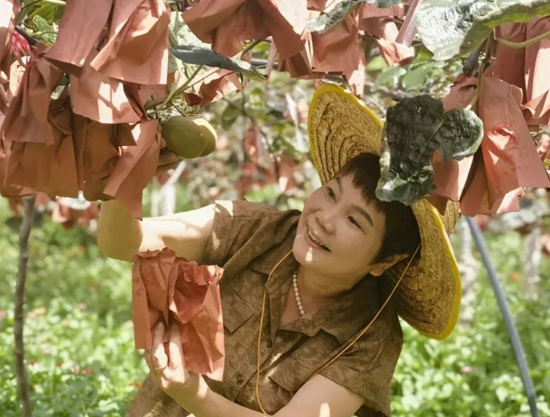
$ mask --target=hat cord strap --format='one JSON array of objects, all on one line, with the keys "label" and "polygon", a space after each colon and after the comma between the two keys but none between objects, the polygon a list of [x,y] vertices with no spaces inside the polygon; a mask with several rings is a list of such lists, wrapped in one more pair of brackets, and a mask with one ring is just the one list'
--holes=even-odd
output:
[{"label": "hat cord strap", "polygon": [[[404,277],[418,252],[421,246],[419,245],[409,260],[406,267],[402,273],[388,297],[368,324],[337,354],[329,361],[316,371],[312,376],[313,377],[317,375],[333,363],[345,353],[365,334],[387,305],[397,289],[400,283]],[[259,390],[261,359],[261,337],[263,326],[267,296],[267,290],[264,289],[261,314],[258,334],[257,353],[257,361],[255,394],[258,406],[264,415],[268,415],[261,403]],[[276,269],[292,252],[291,250],[276,264],[268,276],[268,280]]]},{"label": "hat cord strap", "polygon": [[[269,415],[262,406],[259,392],[260,378],[261,356],[261,338],[265,313],[266,302],[267,296],[267,288],[264,288],[263,298],[262,305],[260,321],[258,334],[257,349],[257,362],[256,375],[255,394],[258,406],[264,415]],[[292,253],[291,249],[282,259],[278,261],[271,271],[267,279],[268,282],[276,268]]]}]

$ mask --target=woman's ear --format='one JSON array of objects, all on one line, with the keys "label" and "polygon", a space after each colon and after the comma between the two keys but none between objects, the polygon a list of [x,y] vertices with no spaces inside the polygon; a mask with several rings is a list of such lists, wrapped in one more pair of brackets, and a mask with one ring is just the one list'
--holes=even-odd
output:
[{"label": "woman's ear", "polygon": [[407,254],[396,254],[389,257],[384,260],[377,263],[373,266],[369,273],[373,276],[381,276],[385,271],[393,266],[402,260],[407,258],[410,256]]}]

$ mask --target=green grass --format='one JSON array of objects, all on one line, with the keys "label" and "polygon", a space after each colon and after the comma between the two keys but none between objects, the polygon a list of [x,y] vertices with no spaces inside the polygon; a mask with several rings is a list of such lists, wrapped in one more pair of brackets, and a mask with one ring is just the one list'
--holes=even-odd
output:
[{"label": "green grass", "polygon": [[[123,416],[139,382],[144,378],[146,369],[134,347],[131,317],[131,277],[129,264],[100,257],[93,238],[80,229],[65,230],[60,225],[46,221],[41,227],[34,229],[31,236],[29,270],[26,287],[26,307],[25,340],[34,416]],[[18,260],[18,247],[17,232],[3,225],[0,229],[0,362],[0,416],[7,417],[20,415],[13,364],[13,296]],[[5,209],[0,213],[0,223],[4,223],[7,213]]]},{"label": "green grass", "polygon": [[[397,368],[393,390],[393,409],[396,416],[524,417],[531,416],[507,331],[487,274],[482,266],[475,284],[476,300],[474,321],[471,327],[459,326],[446,341],[427,340],[405,325],[405,345]],[[544,277],[550,277],[550,261],[545,257],[542,267],[541,295],[537,301],[526,299],[523,293],[523,284],[520,278],[522,270],[522,239],[517,233],[487,236],[487,243],[502,286],[520,334],[535,387],[540,416],[550,416],[550,308],[550,284]]]}]

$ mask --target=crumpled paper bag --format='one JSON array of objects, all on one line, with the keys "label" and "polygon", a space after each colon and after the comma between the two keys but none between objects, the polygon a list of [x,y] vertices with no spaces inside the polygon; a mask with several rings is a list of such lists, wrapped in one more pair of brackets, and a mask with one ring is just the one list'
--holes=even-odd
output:
[{"label": "crumpled paper bag", "polygon": [[[357,24],[354,14],[350,14],[343,20],[324,33],[312,33],[306,30],[302,36],[305,41],[303,49],[295,55],[285,58],[279,53],[279,71],[288,71],[294,78],[319,78],[328,73],[338,75],[345,73],[349,74],[357,69],[363,52],[360,47]],[[310,12],[310,18],[316,17],[320,13]]]},{"label": "crumpled paper bag", "polygon": [[309,15],[306,2],[293,0],[201,0],[183,13],[183,19],[195,35],[203,42],[212,44],[212,49],[217,52],[228,56],[232,56],[241,51],[245,41],[264,39],[271,36],[279,52],[283,58],[287,58],[299,52],[302,48],[304,43],[301,38]]},{"label": "crumpled paper bag", "polygon": [[141,122],[131,127],[131,133],[136,144],[132,146],[121,146],[121,153],[105,185],[103,193],[108,196],[117,199],[127,208],[134,218],[142,219],[142,193],[155,175],[159,161],[160,148],[164,146],[164,141],[160,134],[159,120],[154,119]]},{"label": "crumpled paper bag", "polygon": [[54,143],[54,133],[48,122],[48,112],[51,95],[62,79],[62,72],[44,58],[44,54],[48,47],[43,44],[39,44],[32,49],[32,54],[16,94],[11,101],[2,129],[2,133],[5,139],[12,142],[25,142],[44,143],[50,145]]},{"label": "crumpled paper bag", "polygon": [[[165,84],[168,70],[168,30],[170,19],[170,8],[164,0],[130,0],[124,1],[102,0],[69,2],[65,8],[56,41],[46,56],[50,60],[66,72],[79,78],[87,77],[83,70],[88,62],[93,69],[106,77],[137,84],[148,85]],[[89,56],[93,54],[93,60],[89,62]]]},{"label": "crumpled paper bag", "polygon": [[101,38],[105,36],[105,30],[113,4],[113,0],[94,0],[93,2],[87,1],[70,1],[65,5],[63,14],[57,35],[56,41],[47,53],[46,57],[59,68],[69,74],[81,76],[81,72],[92,50],[96,49]]},{"label": "crumpled paper bag", "polygon": [[91,60],[96,56],[97,52],[93,50],[82,68],[79,76],[70,74],[71,91],[70,91],[73,108],[74,113],[88,118],[97,122],[110,124],[131,123],[136,123],[142,119],[142,113],[140,107],[126,90],[123,82],[107,76],[95,70],[90,64]]},{"label": "crumpled paper bag", "polygon": [[2,0],[0,3],[0,112],[5,112],[11,97],[9,90],[6,86],[9,82],[12,63],[11,50],[12,37],[15,27],[14,17],[20,10],[19,0]]},{"label": "crumpled paper bag", "polygon": [[396,64],[403,66],[409,63],[414,59],[415,53],[414,47],[396,42],[399,31],[394,19],[401,19],[404,15],[404,5],[399,5],[388,8],[378,8],[371,4],[365,3],[360,6],[358,15],[359,21],[359,29],[371,35],[375,38],[381,54],[388,66],[392,66]]},{"label": "crumpled paper bag", "polygon": [[126,1],[115,1],[112,14],[107,40],[90,64],[97,71],[108,77],[130,83],[145,85],[167,84],[169,48],[168,34],[170,21],[170,8],[165,0],[128,0]]},{"label": "crumpled paper bag", "polygon": [[484,124],[485,137],[481,146],[489,188],[488,189],[489,204],[492,205],[509,192],[521,187],[550,187],[550,181],[538,155],[536,148],[521,110],[522,94],[521,89],[496,78],[485,77],[483,81],[483,90],[479,100],[478,113]]},{"label": "crumpled paper bag", "polygon": [[77,172],[72,127],[72,114],[68,94],[63,94],[59,99],[52,101],[47,112],[47,120],[44,129],[52,134],[53,143],[19,142],[14,142],[8,162],[8,168],[6,176],[6,184],[22,186],[45,193],[51,196],[59,195],[77,198],[79,189],[77,178]]},{"label": "crumpled paper bag", "polygon": [[97,2],[73,1],[66,7],[56,42],[45,55],[49,61],[70,75],[72,105],[75,113],[98,122],[114,124],[139,122],[144,116],[139,104],[128,90],[132,84],[157,86],[167,84],[169,47],[168,34],[170,19],[170,9],[165,0],[132,0],[124,1],[102,0]]},{"label": "crumpled paper bag", "polygon": [[[461,202],[461,212],[471,216],[478,214],[493,214],[519,210],[519,199],[523,194],[523,187],[550,187],[550,181],[538,155],[536,147],[532,139],[521,109],[522,93],[520,88],[493,77],[485,76],[483,80],[483,89],[474,109],[484,123],[484,138],[476,155],[459,161],[443,161],[436,154],[432,159],[436,188],[434,195],[443,196]],[[446,110],[466,107],[472,99],[477,88],[477,78],[461,75],[457,79],[449,94],[443,101]]]},{"label": "crumpled paper bag", "polygon": [[[496,48],[494,61],[490,68],[494,76],[501,79],[522,89],[524,93],[523,102],[524,115],[529,126],[550,125],[550,84],[548,80],[548,68],[550,64],[550,39],[546,38],[526,48],[511,48],[499,43]],[[546,33],[550,32],[550,17],[536,17],[526,23],[512,23],[501,25],[496,28],[495,37],[515,42],[522,42]],[[510,65],[511,61],[515,64]]]},{"label": "crumpled paper bag", "polygon": [[[0,137],[0,195],[8,199],[19,198],[19,197],[32,194],[35,191],[29,188],[16,185],[11,185],[6,183],[6,177],[8,168],[8,164],[11,153],[11,144],[8,142],[4,142]],[[4,116],[0,114],[0,128],[3,121]]]},{"label": "crumpled paper bag", "polygon": [[148,251],[137,254],[133,259],[132,288],[133,320],[136,349],[152,349],[152,331],[158,322],[162,322],[167,329],[173,322],[178,325],[181,335],[183,352],[188,370],[205,375],[214,380],[221,381],[223,377],[224,361],[224,335],[221,300],[218,283],[222,275],[222,269],[216,266],[203,266],[176,256],[172,250],[165,248],[159,251]]},{"label": "crumpled paper bag", "polygon": [[212,75],[204,79],[198,87],[198,91],[194,92],[185,92],[184,94],[187,104],[192,105],[198,105],[202,107],[231,93],[242,90],[243,87],[236,73],[224,69],[220,69],[212,74]]},{"label": "crumpled paper bag", "polygon": [[110,199],[103,192],[106,182],[113,171],[120,155],[118,147],[121,139],[130,136],[129,125],[123,124],[113,125],[100,123],[74,114],[73,119],[73,136],[75,143],[75,150],[79,188],[83,193],[84,198],[90,201]]}]

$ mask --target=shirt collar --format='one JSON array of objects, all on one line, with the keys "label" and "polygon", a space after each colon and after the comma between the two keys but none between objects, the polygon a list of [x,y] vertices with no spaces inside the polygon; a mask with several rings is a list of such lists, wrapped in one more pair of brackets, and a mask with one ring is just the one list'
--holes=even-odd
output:
[{"label": "shirt collar", "polygon": [[346,343],[372,319],[378,310],[380,304],[379,289],[377,279],[381,279],[376,277],[367,276],[358,283],[351,290],[336,297],[330,304],[316,312],[311,319],[313,325],[313,329],[317,328],[325,331],[335,337],[342,344]]},{"label": "shirt collar", "polygon": [[[342,344],[348,341],[372,319],[381,305],[378,282],[382,277],[367,276],[349,291],[338,296],[328,305],[316,312],[310,317],[306,317],[293,323],[284,329],[299,331],[311,337],[323,330],[333,336]],[[271,334],[273,341],[279,324],[280,316],[284,308],[288,292],[291,288],[292,275],[299,265],[291,253],[274,271],[273,269],[279,261],[292,249],[293,237],[265,253],[250,264],[250,268],[266,275],[266,279],[273,270],[272,276],[266,282],[269,304]]]},{"label": "shirt collar", "polygon": [[285,306],[286,298],[291,284],[292,276],[298,267],[298,263],[290,252],[293,244],[294,234],[290,234],[281,244],[274,247],[264,253],[263,255],[251,262],[250,267],[253,270],[266,275],[265,287],[267,292],[268,302],[267,308],[269,312],[269,321],[271,341],[274,341],[277,329],[278,329],[281,315]]}]

